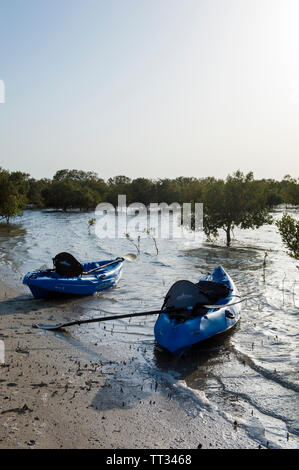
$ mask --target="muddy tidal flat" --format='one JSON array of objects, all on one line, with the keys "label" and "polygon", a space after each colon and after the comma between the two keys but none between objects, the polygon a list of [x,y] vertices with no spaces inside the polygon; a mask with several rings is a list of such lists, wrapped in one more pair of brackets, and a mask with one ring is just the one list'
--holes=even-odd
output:
[{"label": "muddy tidal flat", "polygon": [[[23,217],[13,222],[10,227],[0,226],[0,340],[5,348],[4,360],[0,364],[0,449],[43,448],[158,449],[297,449],[299,442],[298,410],[298,345],[296,341],[298,329],[298,272],[295,262],[288,257],[273,226],[265,226],[258,230],[236,232],[231,249],[225,248],[221,239],[215,244],[195,241],[177,242],[158,240],[159,255],[155,250],[152,240],[143,240],[138,261],[124,264],[123,275],[117,286],[103,293],[88,297],[36,300],[22,283],[24,274],[45,264],[51,268],[52,257],[60,251],[69,251],[82,261],[114,258],[135,249],[127,240],[100,240],[92,233],[88,233],[88,214],[52,214],[27,210]],[[50,332],[32,328],[33,323],[56,323],[105,315],[159,309],[170,286],[179,279],[196,280],[220,264],[230,273],[242,295],[254,292],[258,297],[243,304],[241,321],[232,331],[201,344],[181,358],[173,356],[156,345],[153,333],[156,317],[143,317],[70,327],[62,331]],[[262,269],[266,250],[268,254],[266,269]]]},{"label": "muddy tidal flat", "polygon": [[190,404],[184,410],[182,394],[186,393],[186,401],[190,400],[188,391],[178,383],[158,382],[154,376],[145,381],[132,347],[117,351],[101,348],[97,344],[85,345],[81,344],[66,332],[51,333],[33,329],[32,324],[37,321],[50,321],[59,312],[64,318],[72,314],[72,305],[47,305],[13,289],[2,286],[0,311],[1,321],[0,338],[5,342],[5,363],[0,365],[0,448],[71,448],[138,449],[168,448],[172,449],[213,448],[257,448],[257,443],[247,437],[242,426],[236,430],[236,424],[225,422],[222,417],[211,411],[203,396],[198,397],[196,406],[190,413]]}]

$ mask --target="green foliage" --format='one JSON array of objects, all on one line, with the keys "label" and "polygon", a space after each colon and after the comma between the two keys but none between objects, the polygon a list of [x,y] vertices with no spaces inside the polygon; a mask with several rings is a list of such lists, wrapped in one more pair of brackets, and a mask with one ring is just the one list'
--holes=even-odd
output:
[{"label": "green foliage", "polygon": [[281,195],[283,200],[286,204],[295,205],[299,205],[299,180],[294,179],[290,175],[286,175],[282,181],[281,184]]},{"label": "green foliage", "polygon": [[45,206],[58,209],[59,208],[65,210],[78,208],[81,210],[85,210],[94,209],[98,203],[102,201],[103,196],[107,188],[106,183],[93,172],[87,172],[76,170],[65,170],[67,169],[56,172],[50,185],[43,189],[42,194]]},{"label": "green foliage", "polygon": [[207,236],[218,236],[218,230],[223,229],[226,233],[226,243],[228,247],[231,243],[231,232],[236,226],[242,229],[257,228],[264,224],[273,222],[267,208],[265,196],[259,184],[253,178],[252,171],[246,175],[238,171],[231,176],[230,174],[225,180],[217,180],[206,182],[203,192],[204,216],[204,230]]},{"label": "green foliage", "polygon": [[109,178],[107,183],[108,183],[109,186],[115,185],[119,186],[120,185],[127,185],[131,183],[131,179],[128,177],[123,175],[119,175],[112,178]]},{"label": "green foliage", "polygon": [[43,208],[45,205],[44,191],[51,186],[51,180],[45,178],[40,180],[36,180],[30,177],[29,182],[29,189],[27,195],[28,203],[34,207],[39,208]]},{"label": "green foliage", "polygon": [[[118,195],[125,194],[127,198],[127,203],[140,202],[147,206],[151,203],[159,203],[164,202],[170,204],[174,202],[181,204],[185,202],[204,202],[204,198],[207,198],[206,205],[211,198],[222,199],[218,192],[222,183],[226,184],[232,177],[228,177],[227,181],[218,180],[213,177],[202,178],[188,177],[178,177],[174,179],[165,178],[156,180],[141,177],[131,180],[128,176],[120,175],[109,178],[106,182],[94,172],[88,171],[63,169],[56,172],[52,180],[45,179],[39,180],[29,179],[30,188],[27,195],[29,203],[37,207],[49,207],[66,209],[77,208],[84,210],[94,209],[100,201],[110,202],[116,207],[118,203]],[[299,184],[296,180],[287,175],[281,182],[270,179],[255,180],[254,182],[257,192],[262,195],[266,209],[271,209],[279,204],[299,204]],[[240,174],[238,171],[235,175]]]},{"label": "green foliage", "polygon": [[106,197],[107,202],[112,204],[116,207],[118,204],[118,196],[121,195],[127,195],[127,203],[130,203],[130,193],[131,179],[127,177],[122,175],[119,175],[112,178],[109,178],[107,182],[108,187],[107,190]]},{"label": "green foliage", "polygon": [[19,171],[15,172],[10,172],[4,169],[0,168],[0,218],[4,218],[7,223],[9,223],[11,217],[18,216],[22,215],[22,210],[26,207],[27,199],[26,195],[29,189],[28,175]]},{"label": "green foliage", "polygon": [[258,186],[259,184],[260,189],[264,194],[266,204],[267,208],[271,210],[272,209],[276,206],[281,204],[284,202],[283,197],[281,193],[281,183],[275,180],[271,179],[264,179],[257,181]]},{"label": "green foliage", "polygon": [[91,171],[85,172],[81,170],[78,170],[75,169],[71,170],[65,169],[57,171],[52,180],[61,181],[68,179],[75,181],[83,182],[90,181],[95,181],[99,178],[98,177],[96,173]]},{"label": "green foliage", "polygon": [[136,178],[131,182],[130,187],[129,203],[136,202],[142,202],[146,205],[148,205],[152,202],[156,202],[156,196],[155,185],[153,181],[146,178]]},{"label": "green foliage", "polygon": [[288,214],[284,214],[281,220],[276,222],[278,228],[283,242],[288,249],[288,254],[295,259],[299,261],[299,221],[297,221]]}]

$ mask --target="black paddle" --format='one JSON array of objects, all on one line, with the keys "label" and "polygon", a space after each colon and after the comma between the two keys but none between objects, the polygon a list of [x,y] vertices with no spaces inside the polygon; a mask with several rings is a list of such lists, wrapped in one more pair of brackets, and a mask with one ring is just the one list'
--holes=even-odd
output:
[{"label": "black paddle", "polygon": [[[131,313],[127,314],[115,315],[103,317],[99,317],[91,319],[83,320],[75,320],[70,322],[62,323],[54,325],[44,324],[33,324],[32,327],[37,328],[48,330],[57,330],[65,327],[84,324],[96,322],[101,322],[105,321],[121,319],[125,318],[142,316],[155,315],[178,312],[182,313],[182,316],[189,316],[184,314],[184,312],[189,312],[193,310],[193,307],[190,306],[176,309],[170,308],[163,310],[155,310],[143,312]],[[253,297],[246,297],[238,301],[231,303],[219,305],[203,305],[201,306],[208,309],[211,308],[217,308],[228,307],[239,303]]]},{"label": "black paddle", "polygon": [[[170,313],[170,310],[152,310],[154,311],[141,312],[125,314],[108,316],[104,317],[100,317],[86,320],[77,320],[65,323],[58,324],[54,325],[40,324],[33,324],[32,326],[35,328],[39,328],[49,330],[56,330],[64,327],[83,324],[88,323],[99,322],[118,319],[141,316],[152,315],[164,313]],[[178,309],[172,309],[171,312],[180,311],[187,311],[189,308],[182,308]],[[190,311],[192,308],[189,307]]]},{"label": "black paddle", "polygon": [[121,257],[119,257],[114,260],[110,262],[105,264],[98,267],[82,273],[83,275],[87,275],[92,273],[98,270],[104,269],[106,267],[117,263],[121,261],[131,261],[129,262],[135,261],[137,257],[135,254],[131,253],[127,253]]},{"label": "black paddle", "polygon": [[233,302],[225,304],[221,304],[207,305],[203,305],[203,307],[210,308],[217,308],[228,307],[234,305],[235,305],[249,299],[260,297],[263,294],[258,294],[260,295],[256,295],[249,297],[245,297],[235,302]]}]

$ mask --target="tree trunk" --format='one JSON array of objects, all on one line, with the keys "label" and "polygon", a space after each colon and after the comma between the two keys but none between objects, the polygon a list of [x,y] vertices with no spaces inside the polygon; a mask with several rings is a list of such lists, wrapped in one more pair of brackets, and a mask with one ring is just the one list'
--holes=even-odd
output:
[{"label": "tree trunk", "polygon": [[230,247],[231,241],[231,235],[230,230],[231,232],[231,227],[229,224],[226,229],[226,239],[227,237],[226,246],[229,247]]}]

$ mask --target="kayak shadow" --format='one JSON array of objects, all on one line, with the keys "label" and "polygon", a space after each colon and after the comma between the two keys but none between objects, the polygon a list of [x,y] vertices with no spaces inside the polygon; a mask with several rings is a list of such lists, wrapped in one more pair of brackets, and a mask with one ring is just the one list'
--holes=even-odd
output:
[{"label": "kayak shadow", "polygon": [[213,373],[213,368],[216,364],[228,362],[228,353],[231,353],[230,340],[232,329],[191,347],[182,357],[178,357],[163,349],[155,342],[150,360],[148,354],[149,350],[143,351],[143,361],[139,357],[113,364],[111,373],[107,375],[104,370],[105,383],[95,394],[90,406],[99,412],[104,412],[115,408],[120,409],[131,409],[142,403],[155,406],[156,393],[161,394],[166,397],[174,394],[184,407],[184,400],[180,400],[180,388],[176,387],[182,381],[192,388],[205,391],[207,387],[207,380]]},{"label": "kayak shadow", "polygon": [[155,345],[153,353],[154,353],[154,362],[156,366],[161,372],[174,373],[176,380],[185,380],[196,373],[198,375],[203,379],[212,373],[213,366],[216,364],[227,361],[227,355],[231,352],[230,339],[233,334],[239,327],[239,321],[232,329],[205,340],[192,346],[180,356],[176,356],[163,348],[157,343]]},{"label": "kayak shadow", "polygon": [[48,309],[57,308],[65,306],[70,306],[76,303],[81,300],[83,296],[68,296],[60,297],[62,296],[53,297],[46,299],[36,299],[29,294],[28,295],[19,295],[15,297],[5,299],[0,301],[0,317],[3,316],[18,314],[25,314],[36,311],[40,311]]}]

